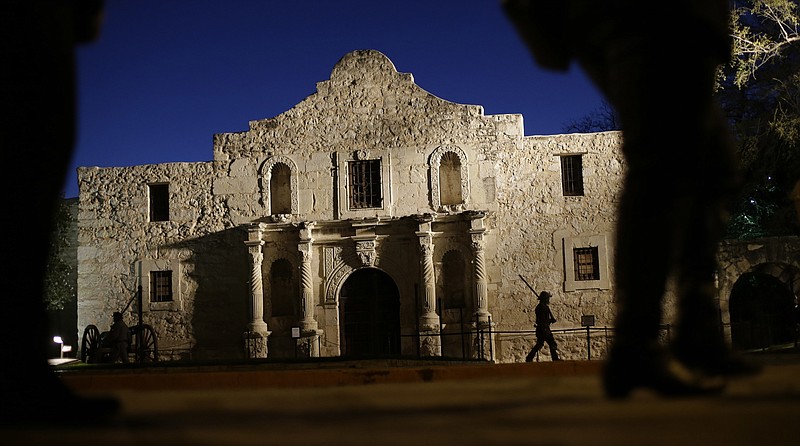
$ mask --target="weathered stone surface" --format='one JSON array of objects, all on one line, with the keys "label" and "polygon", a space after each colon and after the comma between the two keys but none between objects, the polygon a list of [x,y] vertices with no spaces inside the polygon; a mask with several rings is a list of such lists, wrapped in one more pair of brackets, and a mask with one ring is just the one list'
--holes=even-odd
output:
[{"label": "weathered stone surface", "polygon": [[[595,315],[597,327],[610,326],[613,321],[613,227],[624,163],[619,150],[622,137],[616,132],[525,137],[520,114],[485,116],[481,106],[450,103],[418,88],[410,74],[397,72],[389,59],[375,51],[355,51],[344,56],[312,95],[279,116],[250,122],[248,132],[214,134],[213,162],[173,163],[119,168],[79,168],[78,261],[79,331],[89,323],[104,327],[113,311],[124,308],[140,283],[147,285],[149,271],[140,268],[163,260],[173,267],[174,303],[157,305],[144,296],[144,321],[157,329],[162,348],[190,348],[195,358],[247,356],[244,333],[251,320],[252,296],[264,296],[262,317],[269,327],[269,357],[294,356],[296,344],[291,328],[311,324],[319,327],[318,345],[308,351],[324,356],[346,354],[341,292],[352,272],[374,267],[390,277],[399,296],[400,354],[414,355],[421,348],[430,354],[476,357],[476,319],[489,317],[495,334],[481,344],[501,363],[522,360],[532,344],[533,314],[536,300],[520,278],[521,274],[538,290],[549,289],[557,319],[554,329],[579,329],[582,314]],[[348,178],[351,161],[380,159],[382,205],[366,209],[350,208]],[[601,281],[567,290],[568,270],[574,259],[570,248],[588,240],[601,240]],[[582,154],[584,190],[583,196],[564,196],[561,189],[561,154]],[[443,272],[446,255],[463,261],[459,306],[442,309],[437,301],[449,289]],[[149,222],[148,184],[169,183],[169,222]],[[442,341],[433,343],[417,329],[428,298],[436,306],[434,315],[444,324]],[[583,358],[587,354],[584,334],[559,334],[564,358]],[[290,281],[275,283],[272,267],[281,263],[289,266]],[[441,156],[447,154],[459,181],[439,184],[447,168]],[[277,295],[291,298],[286,314],[273,314]],[[592,337],[592,355],[603,355],[606,337]],[[431,264],[426,263],[422,241],[431,238]],[[448,193],[462,196],[459,203],[442,203]],[[291,209],[273,212],[273,205]]]}]

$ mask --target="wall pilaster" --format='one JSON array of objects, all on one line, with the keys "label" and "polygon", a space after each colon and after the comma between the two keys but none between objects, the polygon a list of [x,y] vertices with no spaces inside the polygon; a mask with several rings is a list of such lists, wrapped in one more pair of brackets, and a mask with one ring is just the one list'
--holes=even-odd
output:
[{"label": "wall pilaster", "polygon": [[268,339],[270,332],[263,316],[263,300],[264,302],[262,275],[263,252],[262,248],[264,244],[262,237],[264,229],[263,223],[251,226],[248,230],[248,240],[244,242],[250,255],[250,321],[244,335],[245,339],[245,349],[249,358],[266,358],[268,354]]},{"label": "wall pilaster", "polygon": [[432,216],[423,216],[418,218],[419,230],[415,233],[419,239],[420,249],[420,260],[422,300],[422,311],[419,317],[420,341],[420,352],[422,356],[441,356],[440,318],[436,311],[435,276],[434,272],[433,247]]},{"label": "wall pilaster", "polygon": [[301,257],[300,274],[300,286],[301,312],[300,329],[299,352],[309,357],[319,357],[320,353],[319,348],[319,337],[323,331],[318,329],[318,323],[315,316],[315,311],[316,301],[313,290],[312,258],[313,248],[313,239],[312,232],[315,222],[305,222],[301,224],[298,248]]},{"label": "wall pilaster", "polygon": [[473,254],[473,266],[474,274],[473,278],[475,302],[475,312],[474,316],[475,332],[473,356],[491,360],[493,355],[493,343],[491,314],[488,310],[488,281],[486,272],[485,251],[485,231],[484,222],[485,214],[481,212],[473,212],[468,216],[471,220],[469,233],[471,240],[471,246]]}]

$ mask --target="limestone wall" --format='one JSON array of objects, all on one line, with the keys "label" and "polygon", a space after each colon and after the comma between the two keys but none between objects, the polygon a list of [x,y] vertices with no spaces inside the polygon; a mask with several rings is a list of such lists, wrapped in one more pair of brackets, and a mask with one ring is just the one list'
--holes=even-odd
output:
[{"label": "limestone wall", "polygon": [[[295,165],[299,174],[299,213],[302,219],[315,220],[407,215],[432,212],[429,190],[429,158],[438,147],[452,145],[464,151],[471,180],[469,186],[470,207],[491,210],[495,207],[493,186],[497,153],[517,149],[523,132],[521,115],[484,116],[481,106],[456,104],[438,98],[418,87],[409,73],[398,73],[386,57],[374,51],[357,51],[347,55],[334,67],[330,80],[317,83],[317,91],[290,110],[276,117],[252,122],[247,132],[216,134],[214,140],[214,160],[230,163],[227,175],[214,184],[214,193],[229,195],[231,217],[238,224],[269,215],[269,210],[263,201],[262,164],[272,157],[286,158]],[[343,163],[357,155],[357,151],[366,151],[364,157],[379,157],[389,166],[388,193],[384,209],[350,213],[332,184],[338,182],[340,191],[346,178]]]},{"label": "limestone wall", "polygon": [[[494,253],[490,257],[492,288],[492,313],[499,331],[533,330],[534,310],[537,300],[518,275],[523,276],[537,291],[546,290],[552,292],[551,307],[558,321],[552,328],[556,330],[580,328],[581,315],[594,315],[597,327],[613,324],[613,270],[612,266],[615,212],[624,168],[619,150],[621,138],[618,132],[526,137],[521,150],[499,153],[497,192],[498,210],[495,215],[494,230],[490,236],[494,242]],[[595,246],[599,243],[605,247],[605,264],[600,273],[610,281],[602,287],[566,291],[566,265],[573,260],[569,249],[565,252],[565,240],[577,246]],[[575,197],[562,195],[560,154],[583,153],[584,196]],[[501,361],[522,360],[534,339],[532,334],[525,336],[499,333],[498,338],[498,356]],[[585,335],[565,335],[560,339],[564,358],[586,358]]]},{"label": "limestone wall", "polygon": [[[353,239],[358,221],[395,222],[378,245],[376,266],[392,276],[405,303],[401,306],[404,334],[414,330],[415,315],[411,303],[420,278],[419,242],[405,219],[429,213],[434,220],[434,231],[461,231],[461,239],[450,233],[435,233],[435,251],[459,245],[470,256],[469,227],[457,221],[469,211],[485,211],[485,251],[489,309],[496,332],[496,359],[501,362],[518,361],[527,353],[534,336],[508,332],[533,329],[533,309],[537,301],[518,276],[523,275],[538,290],[550,290],[558,329],[580,328],[581,315],[595,315],[597,326],[611,325],[613,221],[623,166],[619,152],[620,134],[608,133],[524,137],[521,115],[484,115],[481,106],[456,104],[440,99],[418,87],[410,74],[397,72],[389,59],[375,51],[355,51],[342,58],[327,80],[317,83],[317,92],[280,116],[250,122],[249,131],[214,135],[213,162],[173,163],[119,168],[79,168],[80,197],[78,222],[80,246],[78,252],[79,331],[89,323],[107,330],[111,313],[124,308],[148,269],[174,269],[177,298],[170,304],[150,304],[145,294],[144,321],[157,328],[162,347],[191,348],[196,357],[241,357],[242,334],[250,318],[250,259],[245,243],[248,225],[259,221],[280,232],[265,237],[265,258],[284,252],[297,264],[297,226],[316,221],[327,230],[313,241],[312,264],[316,318],[325,334],[324,354],[336,354],[337,310],[330,274],[343,274],[325,259],[342,248],[355,260]],[[352,210],[346,204],[346,164],[348,160],[380,158],[383,166],[384,205],[380,209]],[[435,162],[444,150],[459,154],[464,203],[448,209],[437,204]],[[292,214],[277,216],[270,209],[269,168],[277,162],[289,166],[292,180]],[[598,247],[602,280],[590,284],[571,281],[572,247]],[[562,195],[560,154],[582,154],[585,195],[576,198]],[[165,223],[148,221],[148,184],[169,183],[170,217]],[[585,357],[585,342],[569,334],[562,344],[564,358]],[[266,284],[265,319],[285,335],[297,320],[269,318],[270,301]],[[130,306],[127,321],[132,323],[135,306]]]},{"label": "limestone wall", "polygon": [[[222,355],[238,353],[242,327],[246,318],[246,259],[240,259],[244,234],[231,223],[224,196],[215,195],[211,186],[217,173],[213,163],[170,163],[120,168],[79,168],[78,261],[78,328],[81,333],[88,324],[95,324],[101,331],[108,330],[112,312],[128,308],[125,316],[129,326],[137,323],[135,294],[140,283],[142,262],[177,262],[181,267],[176,271],[178,287],[175,306],[169,308],[151,308],[147,303],[150,297],[144,296],[143,321],[157,329],[161,348],[187,348],[200,344],[211,355],[220,350]],[[150,222],[148,218],[148,183],[169,183],[170,201],[170,221]]]}]

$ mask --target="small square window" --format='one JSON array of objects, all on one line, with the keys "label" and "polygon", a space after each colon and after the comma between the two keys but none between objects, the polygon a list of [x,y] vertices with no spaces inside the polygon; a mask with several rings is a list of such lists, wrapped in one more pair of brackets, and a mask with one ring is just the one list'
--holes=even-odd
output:
[{"label": "small square window", "polygon": [[573,248],[574,260],[574,266],[575,280],[579,281],[600,280],[600,274],[598,248],[596,247],[590,247],[586,248]]},{"label": "small square window", "polygon": [[564,196],[584,196],[584,189],[582,167],[582,155],[561,155],[562,189]]},{"label": "small square window", "polygon": [[169,221],[169,184],[153,184],[148,185],[149,199],[149,220],[152,222]]},{"label": "small square window", "polygon": [[378,208],[382,207],[381,159],[374,159],[372,160],[366,160],[350,161],[348,164],[348,183],[350,200],[349,203],[349,209],[357,209]]},{"label": "small square window", "polygon": [[582,235],[563,238],[564,288],[566,292],[591,289],[610,290],[611,286],[608,270],[608,260],[607,235],[603,234],[596,235]]},{"label": "small square window", "polygon": [[148,304],[143,305],[142,310],[146,312],[155,311],[182,311],[181,290],[181,262],[176,259],[161,258],[163,259],[142,259],[137,266],[142,290],[142,297]]},{"label": "small square window", "polygon": [[173,302],[172,277],[172,271],[150,271],[150,302]]}]

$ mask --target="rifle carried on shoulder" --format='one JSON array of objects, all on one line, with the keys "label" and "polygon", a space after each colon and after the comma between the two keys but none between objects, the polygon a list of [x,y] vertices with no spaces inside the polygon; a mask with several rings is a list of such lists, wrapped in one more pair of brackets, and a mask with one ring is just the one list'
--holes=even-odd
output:
[{"label": "rifle carried on shoulder", "polygon": [[537,298],[537,299],[540,297],[538,293],[535,290],[527,281],[521,274],[519,276],[522,280],[527,286],[534,294]]}]

